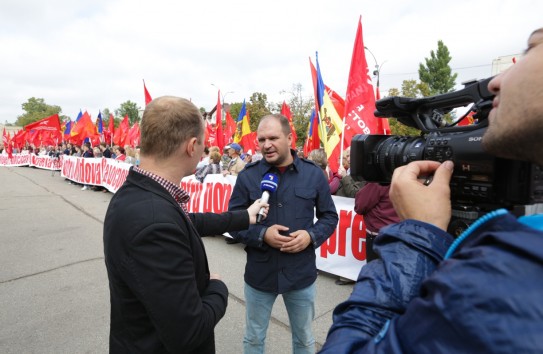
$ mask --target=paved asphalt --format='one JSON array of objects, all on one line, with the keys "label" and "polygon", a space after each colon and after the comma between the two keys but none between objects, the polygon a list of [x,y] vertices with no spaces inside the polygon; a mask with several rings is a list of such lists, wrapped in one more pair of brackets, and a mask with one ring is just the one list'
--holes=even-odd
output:
[{"label": "paved asphalt", "polygon": [[[26,167],[0,167],[0,353],[108,353],[109,293],[103,254],[102,232],[104,216],[112,194],[92,191],[82,191],[80,186],[70,184],[56,172]],[[225,316],[215,329],[217,353],[242,353],[245,306],[243,291],[243,275],[245,263],[245,253],[241,244],[227,245],[222,236],[204,238],[211,271],[220,274],[230,289],[229,305]],[[322,273],[317,281],[316,317],[313,325],[318,349],[322,346],[331,323],[332,311],[336,305],[347,298],[352,290],[352,285],[339,286],[334,283],[337,277]],[[280,296],[274,307],[267,340],[267,353],[291,353],[291,340],[288,317]]]}]

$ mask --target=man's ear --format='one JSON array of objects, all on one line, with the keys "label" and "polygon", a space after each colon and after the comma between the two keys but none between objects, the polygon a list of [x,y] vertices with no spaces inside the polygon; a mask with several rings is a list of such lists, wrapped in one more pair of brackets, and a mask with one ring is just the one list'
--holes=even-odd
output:
[{"label": "man's ear", "polygon": [[194,137],[190,139],[189,138],[186,149],[187,155],[191,157],[195,155],[194,154],[196,150],[197,139],[198,138]]}]

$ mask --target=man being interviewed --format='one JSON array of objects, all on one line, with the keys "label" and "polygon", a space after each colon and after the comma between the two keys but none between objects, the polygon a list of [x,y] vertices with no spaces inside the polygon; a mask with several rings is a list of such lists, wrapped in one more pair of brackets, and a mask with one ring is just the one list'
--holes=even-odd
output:
[{"label": "man being interviewed", "polygon": [[[338,215],[330,193],[328,183],[321,170],[311,161],[298,158],[296,152],[290,149],[292,136],[288,119],[281,115],[275,114],[263,117],[257,129],[257,139],[264,159],[247,165],[238,176],[229,204],[229,210],[245,209],[262,195],[260,187],[264,176],[271,173],[279,176],[277,190],[271,194],[269,201],[270,209],[267,219],[260,224],[253,225],[246,231],[231,233],[236,240],[246,244],[247,262],[245,271],[246,331],[244,339],[244,353],[264,353],[266,334],[274,302],[278,294],[282,294],[289,317],[292,334],[293,353],[315,353],[315,342],[311,327],[314,316],[315,282],[317,275],[315,250],[333,233],[338,221]],[[316,215],[317,222],[313,222]]]},{"label": "man being interviewed", "polygon": [[214,327],[224,315],[227,307],[228,290],[217,274],[210,274],[205,251],[200,235],[220,234],[224,232],[246,229],[250,223],[255,223],[258,210],[268,205],[257,201],[246,210],[220,214],[206,213],[188,213],[186,206],[190,196],[179,185],[183,177],[192,174],[204,150],[204,123],[198,108],[186,99],[165,96],[157,98],[146,106],[141,125],[141,146],[140,167],[132,167],[124,184],[112,198],[106,214],[104,225],[104,252],[109,281],[111,306],[110,353],[215,353]]}]

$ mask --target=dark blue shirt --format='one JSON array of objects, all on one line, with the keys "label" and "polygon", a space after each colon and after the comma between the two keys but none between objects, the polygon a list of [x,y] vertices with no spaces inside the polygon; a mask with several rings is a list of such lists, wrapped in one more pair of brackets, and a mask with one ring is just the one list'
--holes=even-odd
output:
[{"label": "dark blue shirt", "polygon": [[[330,193],[330,189],[321,169],[312,162],[304,159],[299,159],[292,150],[294,162],[281,174],[276,167],[267,163],[264,159],[246,166],[238,176],[229,204],[229,210],[245,209],[262,196],[260,186],[263,176],[267,173],[276,173],[279,177],[278,190],[270,196],[269,203],[270,207],[267,218],[257,225],[251,225],[248,230],[231,233],[234,238],[246,244],[247,260],[245,272],[245,282],[252,287],[261,291],[272,292],[280,294],[292,290],[302,289],[312,284],[317,278],[315,249],[321,245],[335,230],[338,220],[338,215]],[[285,253],[267,245],[263,240],[266,229],[275,223],[289,227],[288,233],[300,230],[307,230],[312,239],[312,244],[300,253]]]}]

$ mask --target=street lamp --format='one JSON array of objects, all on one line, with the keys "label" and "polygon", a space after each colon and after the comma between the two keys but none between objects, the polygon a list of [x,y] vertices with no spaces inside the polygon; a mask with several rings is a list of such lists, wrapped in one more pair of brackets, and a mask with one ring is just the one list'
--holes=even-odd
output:
[{"label": "street lamp", "polygon": [[381,65],[379,65],[377,60],[373,53],[365,46],[364,45],[364,49],[368,51],[370,53],[374,60],[375,64],[375,68],[373,72],[373,75],[376,76],[377,80],[376,83],[376,90],[379,94],[380,78],[380,71],[382,68],[382,67],[386,61],[382,62]]}]

